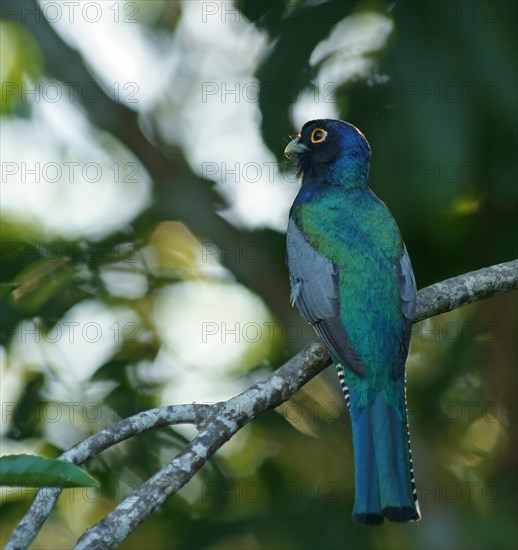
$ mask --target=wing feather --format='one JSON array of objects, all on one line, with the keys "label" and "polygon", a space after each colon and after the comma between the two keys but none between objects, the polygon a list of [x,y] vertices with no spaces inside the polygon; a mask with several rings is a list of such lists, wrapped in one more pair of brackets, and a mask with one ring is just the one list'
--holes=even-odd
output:
[{"label": "wing feather", "polygon": [[340,276],[338,267],[331,261],[327,259],[312,246],[298,227],[293,219],[290,219],[287,234],[287,260],[292,291],[291,299],[297,306],[302,315],[314,328],[324,341],[332,353],[337,357],[348,367],[361,377],[365,376],[365,366],[350,341],[340,316]]},{"label": "wing feather", "polygon": [[403,375],[404,371],[410,343],[412,325],[415,317],[416,303],[416,296],[417,292],[415,279],[410,259],[405,247],[403,254],[395,267],[396,269],[399,284],[401,309],[403,316],[403,339],[400,360],[394,369],[393,376],[396,379]]}]

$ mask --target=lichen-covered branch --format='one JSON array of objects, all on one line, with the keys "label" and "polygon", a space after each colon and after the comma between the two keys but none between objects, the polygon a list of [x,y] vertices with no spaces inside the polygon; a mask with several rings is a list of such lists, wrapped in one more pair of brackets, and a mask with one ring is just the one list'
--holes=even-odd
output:
[{"label": "lichen-covered branch", "polygon": [[98,549],[113,548],[123,540],[147,517],[170,496],[183,487],[217,450],[242,427],[264,412],[277,406],[288,400],[290,396],[331,362],[326,348],[319,344],[312,344],[271,375],[265,378],[239,395],[221,404],[220,408],[195,437],[169,464],[147,481],[134,493],[128,497],[107,516],[82,536],[75,548],[80,549]]},{"label": "lichen-covered branch", "polygon": [[[199,425],[208,417],[209,411],[215,405],[198,404],[161,407],[142,412],[106,428],[82,441],[61,455],[60,459],[69,462],[80,464],[97,455],[112,446],[136,434],[152,429],[169,425],[186,423]],[[61,493],[61,488],[49,487],[39,491],[27,513],[17,526],[5,548],[18,549],[27,548],[37,534],[54,507]]]},{"label": "lichen-covered branch", "polygon": [[518,289],[518,259],[511,261],[487,267],[439,282],[418,291],[416,317],[415,322],[456,309],[464,305],[503,293]]},{"label": "lichen-covered branch", "polygon": [[[114,548],[121,542],[164,501],[186,484],[220,447],[245,425],[267,410],[274,408],[286,401],[301,387],[330,364],[330,355],[323,345],[317,343],[310,345],[273,373],[234,398],[214,405],[182,405],[166,407],[144,412],[122,421],[90,437],[62,455],[62,459],[79,464],[111,446],[140,432],[171,424],[188,423],[197,425],[200,430],[194,438],[173,460],[115,508],[110,514],[84,533],[75,548]],[[418,292],[416,322],[501,293],[518,289],[518,259],[475,271],[430,286]],[[60,493],[59,488],[39,492],[30,509],[12,534],[6,550],[27,548],[50,513]]]}]

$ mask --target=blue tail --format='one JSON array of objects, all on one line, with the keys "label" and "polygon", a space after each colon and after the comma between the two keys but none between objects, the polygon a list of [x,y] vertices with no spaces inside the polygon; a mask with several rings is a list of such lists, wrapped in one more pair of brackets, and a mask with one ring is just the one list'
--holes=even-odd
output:
[{"label": "blue tail", "polygon": [[[406,522],[421,519],[415,489],[406,415],[402,422],[397,413],[386,401],[382,393],[377,392],[371,405],[361,411],[357,418],[352,418],[352,425],[355,467],[355,504],[353,512],[353,520],[360,524],[379,525],[383,523],[384,517],[395,522]],[[351,391],[351,398],[355,397]]]}]

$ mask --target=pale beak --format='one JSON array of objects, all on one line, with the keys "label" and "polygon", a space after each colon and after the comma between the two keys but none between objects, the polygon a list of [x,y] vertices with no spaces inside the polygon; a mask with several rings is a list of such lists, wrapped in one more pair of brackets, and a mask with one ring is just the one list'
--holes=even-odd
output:
[{"label": "pale beak", "polygon": [[300,154],[307,150],[307,146],[301,143],[300,143],[298,138],[296,138],[290,142],[286,147],[284,151],[285,157],[286,155],[289,159],[290,158],[295,155]]}]

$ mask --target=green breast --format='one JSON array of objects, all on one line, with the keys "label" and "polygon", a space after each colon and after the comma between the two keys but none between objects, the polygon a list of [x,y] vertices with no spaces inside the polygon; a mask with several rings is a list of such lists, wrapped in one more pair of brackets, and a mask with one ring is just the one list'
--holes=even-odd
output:
[{"label": "green breast", "polygon": [[350,386],[364,387],[365,391],[363,398],[368,401],[368,389],[385,389],[391,393],[393,368],[401,358],[403,320],[401,310],[398,280],[395,266],[403,252],[403,243],[397,226],[388,208],[372,192],[359,189],[346,190],[339,188],[332,188],[314,197],[310,201],[297,206],[292,215],[314,248],[337,265],[340,272],[341,317],[352,344],[361,357],[368,373],[363,381],[346,368],[346,383]]}]

